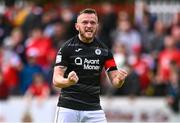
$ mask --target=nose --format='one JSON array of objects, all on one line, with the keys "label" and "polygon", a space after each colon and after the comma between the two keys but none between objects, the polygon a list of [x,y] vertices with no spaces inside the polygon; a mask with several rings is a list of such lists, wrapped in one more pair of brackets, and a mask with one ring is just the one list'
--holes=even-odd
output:
[{"label": "nose", "polygon": [[92,27],[92,25],[89,21],[87,24],[87,27]]}]

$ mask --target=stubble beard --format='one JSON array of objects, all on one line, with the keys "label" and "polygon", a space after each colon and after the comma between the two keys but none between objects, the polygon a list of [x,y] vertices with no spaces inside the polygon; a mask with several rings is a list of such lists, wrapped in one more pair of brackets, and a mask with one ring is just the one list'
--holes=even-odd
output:
[{"label": "stubble beard", "polygon": [[95,37],[96,31],[94,32],[93,33],[91,38],[86,37],[85,34],[86,32],[79,31],[80,36],[83,42],[89,43],[93,41],[94,37]]}]

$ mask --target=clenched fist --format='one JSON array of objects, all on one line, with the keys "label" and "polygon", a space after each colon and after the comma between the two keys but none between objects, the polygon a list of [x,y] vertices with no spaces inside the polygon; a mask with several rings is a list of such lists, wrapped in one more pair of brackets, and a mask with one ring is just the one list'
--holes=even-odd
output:
[{"label": "clenched fist", "polygon": [[73,85],[77,83],[79,79],[75,71],[71,71],[68,75],[68,78],[66,79],[68,79],[70,84]]},{"label": "clenched fist", "polygon": [[120,80],[118,81],[123,81],[126,77],[128,74],[125,70],[121,69],[117,71],[119,72],[118,73],[116,77],[118,79]]},{"label": "clenched fist", "polygon": [[123,85],[124,81],[128,74],[125,70],[121,69],[117,71],[116,74],[113,79],[114,82],[117,87],[121,87]]}]

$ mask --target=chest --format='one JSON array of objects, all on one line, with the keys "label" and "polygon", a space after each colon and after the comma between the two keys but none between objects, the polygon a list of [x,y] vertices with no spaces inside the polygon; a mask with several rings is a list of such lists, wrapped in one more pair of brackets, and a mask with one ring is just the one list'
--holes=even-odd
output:
[{"label": "chest", "polygon": [[77,47],[73,47],[70,49],[71,51],[68,59],[69,63],[69,67],[72,69],[83,72],[84,71],[100,72],[101,71],[104,64],[105,57],[108,55],[106,50],[103,49],[98,47],[91,47],[79,46]]}]

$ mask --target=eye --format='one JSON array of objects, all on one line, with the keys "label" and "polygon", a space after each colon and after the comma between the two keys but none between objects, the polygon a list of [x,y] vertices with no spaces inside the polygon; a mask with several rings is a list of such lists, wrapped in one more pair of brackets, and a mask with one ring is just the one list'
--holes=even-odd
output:
[{"label": "eye", "polygon": [[95,25],[97,23],[94,21],[90,21],[91,26],[92,25]]},{"label": "eye", "polygon": [[92,24],[90,25],[95,25],[97,23],[94,21],[87,21],[85,20],[81,22],[83,25]]},{"label": "eye", "polygon": [[82,21],[83,26],[84,25],[87,25],[88,23],[88,21]]}]

